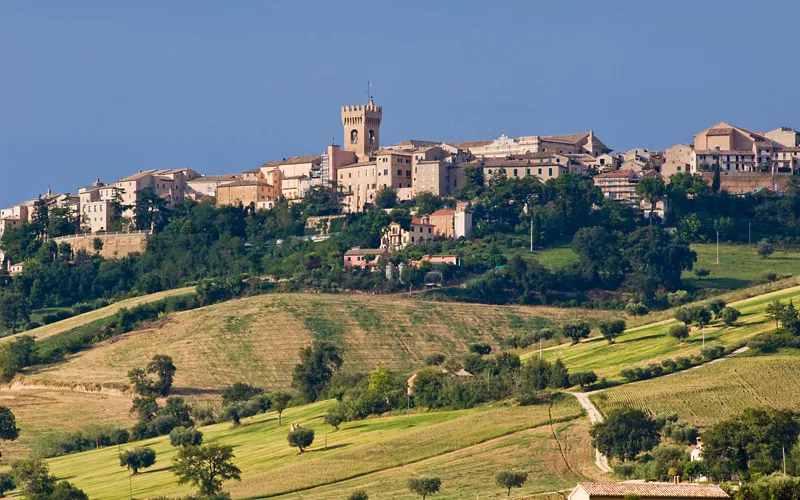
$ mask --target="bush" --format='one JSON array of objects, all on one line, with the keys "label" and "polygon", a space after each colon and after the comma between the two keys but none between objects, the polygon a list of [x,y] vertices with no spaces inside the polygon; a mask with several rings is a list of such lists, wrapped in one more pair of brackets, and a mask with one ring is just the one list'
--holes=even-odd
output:
[{"label": "bush", "polygon": [[675,358],[676,365],[677,365],[679,369],[685,369],[691,366],[692,362],[690,358],[681,356]]},{"label": "bush", "polygon": [[584,371],[580,372],[575,372],[570,374],[568,379],[571,386],[578,385],[582,387],[592,384],[596,382],[598,378],[594,371]]},{"label": "bush", "polygon": [[677,365],[676,361],[673,360],[668,358],[661,361],[661,365],[664,369],[665,370],[671,372],[676,370],[677,369]]},{"label": "bush", "polygon": [[739,310],[732,307],[724,307],[719,313],[718,317],[722,319],[723,323],[727,326],[732,326],[736,321],[740,317],[741,313]]},{"label": "bush", "polygon": [[604,338],[611,344],[613,344],[616,338],[625,332],[626,324],[625,319],[613,318],[611,319],[604,319],[599,322],[598,326]]},{"label": "bush", "polygon": [[288,442],[290,446],[299,448],[299,454],[303,454],[306,448],[312,445],[314,438],[314,431],[311,429],[298,426],[294,431],[290,431],[287,437]]},{"label": "bush", "polygon": [[445,356],[440,353],[435,353],[429,355],[424,358],[424,363],[429,366],[437,366],[442,364],[445,360]]},{"label": "bush", "polygon": [[672,325],[669,330],[669,335],[671,336],[680,342],[684,340],[689,337],[689,327],[684,324],[679,324],[675,325]]},{"label": "bush", "polygon": [[771,243],[766,238],[758,241],[758,247],[757,251],[758,255],[762,257],[762,258],[766,258],[774,252],[774,250]]},{"label": "bush", "polygon": [[199,446],[203,440],[203,433],[200,431],[193,427],[176,427],[169,433],[170,440],[170,444],[175,447],[182,446],[180,447],[189,446]]},{"label": "bush", "polygon": [[252,386],[244,383],[236,383],[223,390],[222,397],[223,406],[225,406],[236,403],[247,401],[256,396],[264,393],[264,389],[259,387]]},{"label": "bush", "polygon": [[483,356],[490,354],[492,352],[492,348],[490,344],[483,342],[485,343],[474,343],[469,346],[470,352]]},{"label": "bush", "polygon": [[667,294],[667,298],[668,302],[671,307],[676,307],[684,304],[690,300],[690,296],[688,292],[684,290],[679,290],[675,292]]},{"label": "bush", "polygon": [[626,313],[634,317],[646,315],[649,311],[646,305],[638,302],[631,302],[625,307]]},{"label": "bush", "polygon": [[358,490],[354,492],[349,496],[348,495],[348,500],[369,500],[369,496],[368,495],[365,491],[361,490]]},{"label": "bush", "polygon": [[765,273],[765,277],[767,281],[771,283],[777,281],[778,279],[778,274],[773,271],[769,271]]},{"label": "bush", "polygon": [[704,361],[708,361],[713,360],[719,358],[725,354],[725,349],[721,346],[713,346],[711,347],[707,347],[701,350],[700,355]]}]

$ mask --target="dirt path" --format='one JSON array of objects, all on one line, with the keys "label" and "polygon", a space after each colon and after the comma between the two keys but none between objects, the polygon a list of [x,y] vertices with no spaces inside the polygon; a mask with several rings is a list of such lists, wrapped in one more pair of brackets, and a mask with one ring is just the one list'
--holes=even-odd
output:
[{"label": "dirt path", "polygon": [[[590,422],[594,424],[603,422],[603,417],[599,410],[594,405],[589,398],[590,393],[572,393],[581,405],[587,412]],[[597,467],[604,473],[611,473],[613,471],[608,462],[608,458],[597,449],[594,449],[595,457],[594,461]]]},{"label": "dirt path", "polygon": [[[590,399],[591,395],[602,392],[604,389],[590,392],[571,392],[586,411],[590,421],[592,424],[604,422],[603,416]],[[658,378],[667,377],[679,373],[700,368],[704,366],[736,356],[749,350],[748,346],[744,346],[731,352],[725,356],[703,363],[685,370],[678,371]],[[595,448],[595,465],[604,473],[609,473],[614,471],[609,464],[607,457]],[[643,381],[631,382],[633,384],[641,382],[645,382],[648,380],[641,380]]]}]

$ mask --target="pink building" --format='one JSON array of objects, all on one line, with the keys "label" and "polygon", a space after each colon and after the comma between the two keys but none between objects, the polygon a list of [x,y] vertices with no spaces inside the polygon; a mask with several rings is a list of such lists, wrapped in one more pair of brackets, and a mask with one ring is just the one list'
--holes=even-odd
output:
[{"label": "pink building", "polygon": [[414,267],[418,267],[424,262],[429,262],[432,264],[440,264],[460,266],[461,264],[461,258],[456,255],[424,255],[420,260],[412,261],[408,262]]},{"label": "pink building", "polygon": [[344,253],[344,264],[345,268],[352,267],[366,268],[372,271],[376,271],[389,260],[389,251],[386,249],[362,249],[358,247],[354,247]]}]

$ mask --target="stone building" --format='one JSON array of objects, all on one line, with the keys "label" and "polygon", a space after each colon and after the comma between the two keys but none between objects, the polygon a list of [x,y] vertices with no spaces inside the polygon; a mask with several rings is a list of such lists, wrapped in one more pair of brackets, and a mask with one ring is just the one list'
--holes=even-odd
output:
[{"label": "stone building", "polygon": [[776,174],[800,174],[800,133],[789,128],[781,127],[765,133],[754,132],[722,122],[694,135],[694,150],[692,154],[692,172],[712,170],[718,165],[721,171],[734,172],[760,172]]}]

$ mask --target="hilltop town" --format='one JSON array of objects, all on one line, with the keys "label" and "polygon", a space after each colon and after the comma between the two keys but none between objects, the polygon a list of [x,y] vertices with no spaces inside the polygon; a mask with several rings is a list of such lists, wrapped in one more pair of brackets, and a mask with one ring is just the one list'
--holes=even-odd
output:
[{"label": "hilltop town", "polygon": [[[606,197],[641,213],[645,218],[655,214],[663,223],[670,208],[665,199],[659,199],[652,207],[636,186],[644,179],[663,179],[666,185],[675,174],[695,174],[732,196],[768,191],[784,193],[800,170],[800,132],[783,126],[766,132],[755,132],[722,122],[695,134],[692,143],[678,144],[655,152],[639,147],[615,154],[593,131],[563,135],[537,135],[452,143],[410,139],[391,145],[382,145],[379,137],[384,109],[371,100],[366,104],[341,106],[342,145],[330,144],[319,154],[268,161],[257,168],[220,175],[202,175],[190,168],[144,170],[107,184],[98,179],[90,185],[76,188],[74,193],[55,194],[48,190],[44,195],[0,210],[0,234],[35,218],[37,209],[58,210],[73,221],[54,237],[152,231],[157,216],[141,215],[177,207],[187,199],[201,201],[214,198],[217,207],[232,205],[250,206],[257,210],[271,210],[279,199],[296,204],[316,189],[323,188],[339,192],[342,214],[362,213],[384,195],[403,203],[423,193],[445,199],[464,188],[476,174],[486,186],[501,175],[513,180],[533,177],[543,182],[569,174],[590,178]],[[426,214],[415,214],[408,229],[395,224],[386,228],[380,249],[392,251],[437,238],[470,237],[472,226],[470,200]],[[344,262],[364,266],[363,253],[382,254],[378,249],[356,249]],[[21,272],[25,264],[7,259],[0,248],[0,266],[13,274]],[[123,252],[137,251],[138,243],[128,246],[121,244]]]}]

